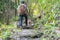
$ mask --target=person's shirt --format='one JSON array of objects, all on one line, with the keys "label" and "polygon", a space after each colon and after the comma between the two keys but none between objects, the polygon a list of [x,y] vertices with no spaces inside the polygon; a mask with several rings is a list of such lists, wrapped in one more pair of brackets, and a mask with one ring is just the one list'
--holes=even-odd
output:
[{"label": "person's shirt", "polygon": [[26,13],[25,11],[26,15],[28,13],[28,9],[26,5],[25,4],[22,4],[18,5],[17,11],[19,16],[20,12],[20,6],[22,6],[22,5],[26,7]]}]

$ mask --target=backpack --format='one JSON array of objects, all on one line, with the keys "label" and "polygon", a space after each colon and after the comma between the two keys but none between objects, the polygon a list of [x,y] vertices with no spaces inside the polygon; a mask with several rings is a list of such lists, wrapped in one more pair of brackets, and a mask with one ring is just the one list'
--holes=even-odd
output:
[{"label": "backpack", "polygon": [[26,10],[26,6],[23,4],[21,4],[20,7],[20,14],[24,14]]}]

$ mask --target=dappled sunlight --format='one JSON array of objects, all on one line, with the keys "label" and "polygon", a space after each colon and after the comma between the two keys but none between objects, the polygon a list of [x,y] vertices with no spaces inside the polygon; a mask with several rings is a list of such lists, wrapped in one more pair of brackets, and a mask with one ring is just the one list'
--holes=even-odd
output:
[{"label": "dappled sunlight", "polygon": [[32,3],[32,7],[31,8],[33,11],[33,17],[37,17],[39,12],[38,5],[38,3],[36,6],[36,3]]},{"label": "dappled sunlight", "polygon": [[37,17],[38,15],[38,9],[34,9],[33,13],[33,17]]},{"label": "dappled sunlight", "polygon": [[32,3],[31,7],[32,5],[31,9],[33,9],[36,5],[36,3]]}]

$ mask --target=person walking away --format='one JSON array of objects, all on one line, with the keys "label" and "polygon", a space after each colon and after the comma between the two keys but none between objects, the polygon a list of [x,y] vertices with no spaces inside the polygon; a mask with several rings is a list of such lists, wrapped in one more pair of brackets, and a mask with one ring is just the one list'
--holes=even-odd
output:
[{"label": "person walking away", "polygon": [[27,17],[28,15],[28,11],[27,6],[26,6],[24,1],[23,0],[19,6],[18,6],[17,10],[19,14],[20,19],[19,24],[20,28],[22,28],[23,17],[25,17],[25,23],[27,27],[27,23],[28,19]]}]

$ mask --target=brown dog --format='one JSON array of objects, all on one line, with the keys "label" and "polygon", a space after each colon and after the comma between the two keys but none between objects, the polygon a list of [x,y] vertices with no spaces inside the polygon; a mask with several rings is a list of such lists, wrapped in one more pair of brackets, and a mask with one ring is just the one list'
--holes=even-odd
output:
[{"label": "brown dog", "polygon": [[[32,24],[32,20],[30,19],[29,18],[27,22],[29,26],[30,25]],[[25,23],[25,19],[24,18],[23,23]]]},{"label": "brown dog", "polygon": [[30,19],[28,19],[28,25],[31,25],[32,24],[32,20]]}]

